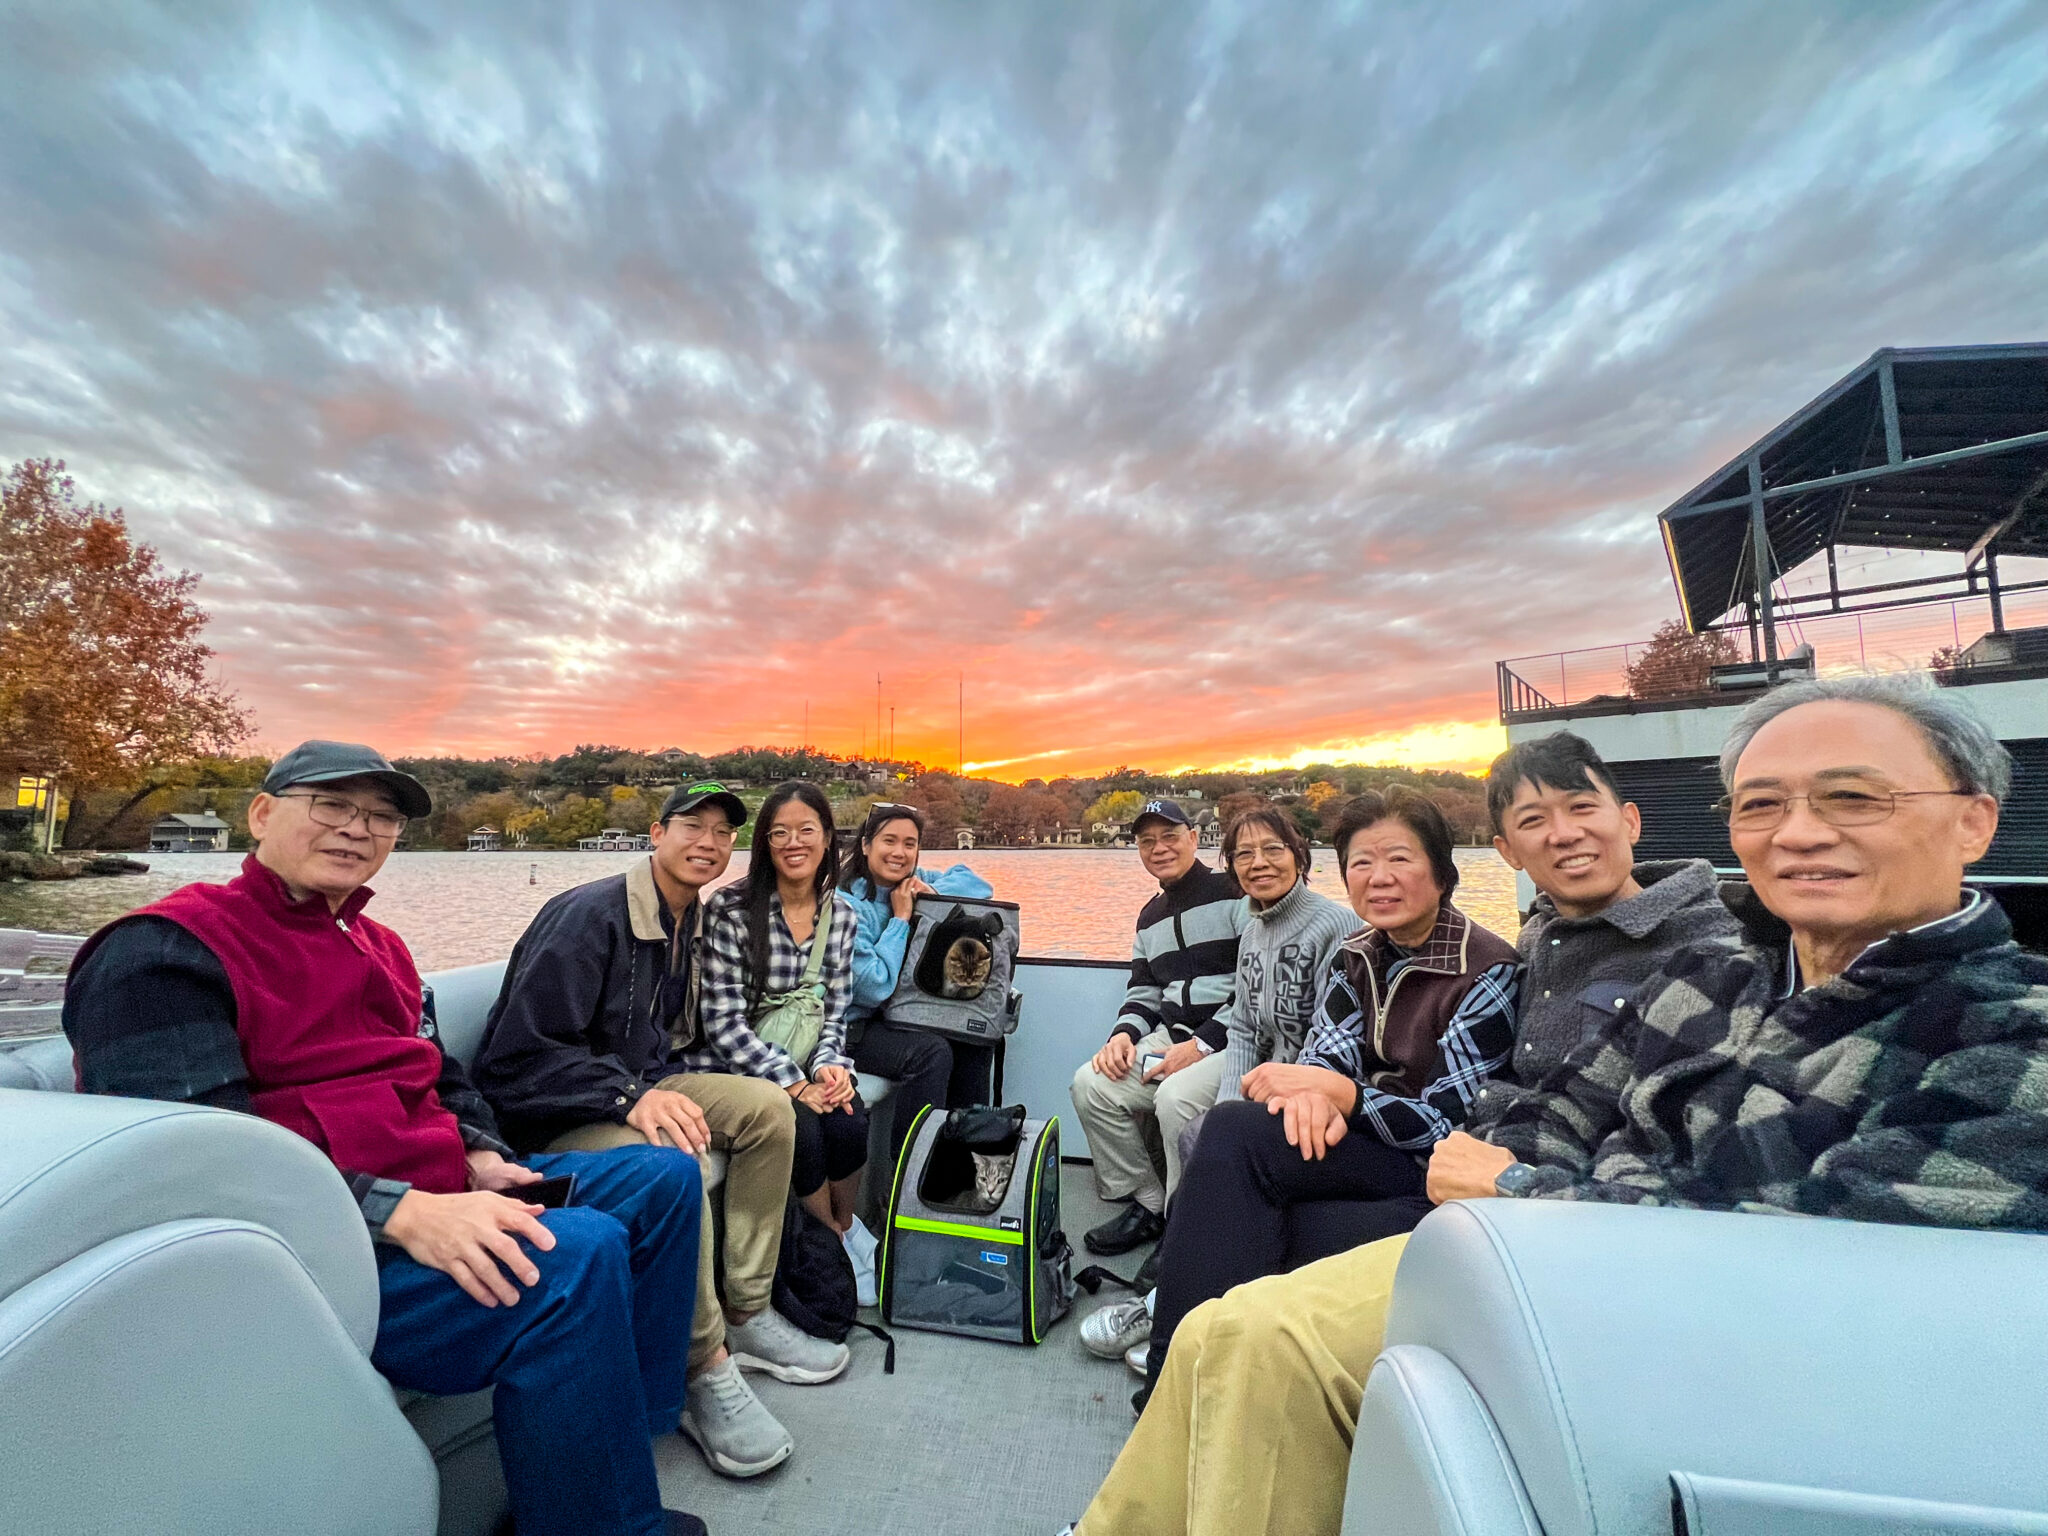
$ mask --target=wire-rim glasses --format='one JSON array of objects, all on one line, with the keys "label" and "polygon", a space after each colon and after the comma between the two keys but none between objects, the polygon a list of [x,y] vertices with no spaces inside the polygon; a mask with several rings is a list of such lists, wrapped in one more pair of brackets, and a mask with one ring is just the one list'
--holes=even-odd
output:
[{"label": "wire-rim glasses", "polygon": [[311,819],[319,825],[336,830],[346,829],[359,817],[363,818],[371,835],[386,839],[395,839],[402,834],[409,823],[409,817],[395,811],[367,810],[350,801],[340,797],[315,793],[298,794],[284,793],[275,797],[281,799],[298,799],[307,802]]},{"label": "wire-rim glasses", "polygon": [[1768,790],[1754,790],[1723,797],[1712,806],[1733,832],[1751,833],[1774,830],[1783,823],[1794,801],[1805,800],[1814,817],[1829,826],[1846,827],[1877,824],[1893,816],[1901,799],[1937,796],[1973,796],[1978,792],[1966,789],[1888,791],[1863,788],[1839,788],[1816,791],[1805,795],[1787,795]]}]

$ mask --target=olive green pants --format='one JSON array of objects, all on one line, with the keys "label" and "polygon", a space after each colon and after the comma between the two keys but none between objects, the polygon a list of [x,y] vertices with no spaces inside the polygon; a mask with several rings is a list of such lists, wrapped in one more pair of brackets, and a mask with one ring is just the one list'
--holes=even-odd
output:
[{"label": "olive green pants", "polygon": [[1241,1285],[1193,1310],[1175,1331],[1162,1373],[1147,1407],[1081,1523],[1079,1536],[1290,1536],[1340,1529],[1350,1455],[1365,1380],[1380,1351],[1397,1264],[1409,1238],[1401,1234],[1294,1270]]},{"label": "olive green pants", "polygon": [[[711,1073],[671,1075],[656,1087],[685,1095],[700,1107],[710,1130],[712,1148],[728,1154],[723,1189],[724,1220],[723,1273],[717,1267],[717,1241],[708,1194],[702,1215],[697,1287],[689,1364],[693,1372],[709,1361],[726,1342],[725,1307],[748,1317],[770,1306],[794,1151],[795,1119],[791,1097],[771,1081],[735,1074]],[[582,1126],[552,1140],[547,1151],[597,1151],[644,1143],[648,1139],[634,1127],[604,1122]]]}]

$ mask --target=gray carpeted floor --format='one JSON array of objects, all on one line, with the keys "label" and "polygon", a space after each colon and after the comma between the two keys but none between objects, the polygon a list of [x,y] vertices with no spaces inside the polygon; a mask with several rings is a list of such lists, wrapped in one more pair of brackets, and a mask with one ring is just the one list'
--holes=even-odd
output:
[{"label": "gray carpeted floor", "polygon": [[[1090,1357],[1078,1343],[1078,1320],[1103,1302],[1078,1291],[1075,1308],[1036,1349],[898,1328],[896,1375],[883,1375],[883,1345],[858,1329],[850,1339],[854,1360],[841,1379],[820,1387],[789,1386],[755,1374],[754,1388],[796,1438],[796,1452],[780,1469],[746,1483],[713,1474],[692,1445],[677,1436],[656,1443],[664,1502],[702,1516],[715,1536],[870,1536],[1049,1536],[1083,1511],[1134,1423],[1128,1401],[1138,1382],[1122,1363]],[[1090,1168],[1071,1164],[1062,1169],[1062,1224],[1077,1251],[1077,1266],[1098,1261],[1080,1252],[1080,1234],[1112,1213],[1095,1196]],[[1133,1273],[1145,1250],[1109,1262],[1118,1273]]]}]

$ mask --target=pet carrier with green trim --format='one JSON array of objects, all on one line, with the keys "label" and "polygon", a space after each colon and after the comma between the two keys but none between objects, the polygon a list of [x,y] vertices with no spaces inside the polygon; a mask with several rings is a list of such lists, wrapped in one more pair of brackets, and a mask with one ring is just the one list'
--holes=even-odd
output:
[{"label": "pet carrier with green trim", "polygon": [[1027,1121],[1024,1105],[920,1111],[899,1156],[886,1219],[879,1283],[881,1312],[885,1323],[1035,1345],[1073,1304],[1072,1253],[1059,1220],[1059,1144],[1057,1119]]}]

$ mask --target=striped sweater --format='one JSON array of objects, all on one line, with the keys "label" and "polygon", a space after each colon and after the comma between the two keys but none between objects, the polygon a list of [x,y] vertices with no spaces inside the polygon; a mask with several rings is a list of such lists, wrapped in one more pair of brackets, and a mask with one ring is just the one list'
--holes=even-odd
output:
[{"label": "striped sweater", "polygon": [[1252,911],[1248,897],[1242,903],[1248,914],[1241,940],[1233,996],[1222,1017],[1228,1032],[1218,1102],[1242,1098],[1241,1077],[1263,1061],[1295,1062],[1313,1024],[1320,982],[1343,942],[1362,925],[1351,909],[1311,890],[1304,880],[1277,903]]},{"label": "striped sweater", "polygon": [[1137,924],[1129,983],[1114,1031],[1138,1040],[1162,1026],[1176,1043],[1196,1036],[1213,1051],[1224,1048],[1227,1033],[1218,1013],[1231,998],[1246,904],[1234,878],[1197,862],[1185,876],[1162,888],[1141,910]]}]

